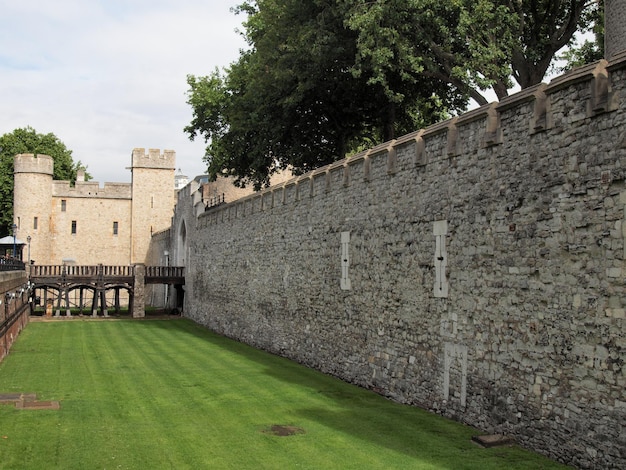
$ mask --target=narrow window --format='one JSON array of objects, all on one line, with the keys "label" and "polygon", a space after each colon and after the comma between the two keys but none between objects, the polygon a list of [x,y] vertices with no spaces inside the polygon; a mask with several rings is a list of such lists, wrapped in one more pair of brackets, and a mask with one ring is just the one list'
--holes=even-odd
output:
[{"label": "narrow window", "polygon": [[71,232],[74,236],[77,232],[77,223],[74,219],[71,223]]},{"label": "narrow window", "polygon": [[349,276],[349,269],[350,263],[349,254],[350,232],[346,231],[347,232],[341,232],[341,273],[340,286],[342,290],[351,290],[351,284]]},{"label": "narrow window", "polygon": [[447,298],[449,287],[446,272],[447,263],[446,238],[448,228],[446,219],[434,222],[433,229],[433,233],[435,237],[435,254],[434,258],[435,274],[434,297],[443,298]]},{"label": "narrow window", "polygon": [[113,235],[117,236],[118,234],[118,223],[119,222],[115,221],[113,223]]},{"label": "narrow window", "polygon": [[66,200],[61,200],[61,211],[64,212],[66,211]]},{"label": "narrow window", "polygon": [[150,205],[151,203],[151,208],[154,208],[154,196],[151,196],[151,201]]},{"label": "narrow window", "polygon": [[33,229],[36,230],[38,229],[38,217],[34,217],[33,222]]}]

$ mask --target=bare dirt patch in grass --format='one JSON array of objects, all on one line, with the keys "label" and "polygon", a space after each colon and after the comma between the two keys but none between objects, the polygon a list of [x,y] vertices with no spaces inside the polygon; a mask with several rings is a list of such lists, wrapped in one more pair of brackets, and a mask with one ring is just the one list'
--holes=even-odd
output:
[{"label": "bare dirt patch in grass", "polygon": [[514,443],[513,437],[502,435],[497,434],[495,435],[488,435],[476,436],[472,437],[472,441],[473,441],[486,448],[494,447],[499,446],[510,445]]},{"label": "bare dirt patch in grass", "polygon": [[305,433],[304,429],[296,426],[286,425],[273,425],[268,428],[264,429],[262,432],[266,434],[269,434],[282,437],[287,436],[299,434],[303,434]]}]

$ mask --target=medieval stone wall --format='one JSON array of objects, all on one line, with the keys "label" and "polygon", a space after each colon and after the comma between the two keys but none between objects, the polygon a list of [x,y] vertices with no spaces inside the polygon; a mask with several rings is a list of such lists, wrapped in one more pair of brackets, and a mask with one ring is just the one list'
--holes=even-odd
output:
[{"label": "medieval stone wall", "polygon": [[53,159],[45,155],[20,154],[15,156],[14,165],[15,171],[14,212],[19,238],[24,240],[30,235],[31,259],[38,264],[59,264],[72,261],[84,265],[98,264],[123,265],[145,262],[152,234],[168,228],[175,201],[174,179],[175,151],[137,148],[132,152],[132,183],[106,183],[102,186],[97,182],[86,182],[79,177],[74,186],[68,181],[53,181]]},{"label": "medieval stone wall", "polygon": [[135,148],[132,155],[132,168],[133,206],[131,216],[131,232],[130,236],[131,248],[131,263],[145,263],[145,259],[149,250],[150,238],[153,233],[167,229],[170,223],[176,195],[173,189],[175,165],[175,152],[171,150],[164,150],[162,154],[159,149],[150,149],[146,151],[142,148]]},{"label": "medieval stone wall", "polygon": [[191,194],[180,193],[172,228],[172,248],[184,246],[186,271],[185,315],[218,332],[300,362],[403,402],[418,405],[492,432],[512,434],[523,444],[567,463],[590,468],[626,468],[626,292],[625,239],[626,181],[626,59],[607,64],[604,60],[504,100],[380,146],[243,199],[195,215]]}]

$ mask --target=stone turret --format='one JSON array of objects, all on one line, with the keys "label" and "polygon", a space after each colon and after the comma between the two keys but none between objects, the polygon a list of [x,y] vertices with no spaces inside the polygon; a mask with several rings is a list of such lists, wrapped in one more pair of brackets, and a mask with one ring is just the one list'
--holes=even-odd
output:
[{"label": "stone turret", "polygon": [[172,150],[164,150],[162,154],[159,149],[154,149],[134,148],[132,155],[132,187],[131,232],[131,263],[145,263],[147,253],[151,235],[156,232],[169,228],[175,201],[174,177],[176,153]]},{"label": "stone turret", "polygon": [[51,250],[50,227],[50,218],[54,161],[49,155],[18,154],[14,158],[14,220],[18,228],[18,237],[23,240],[31,236],[30,251],[31,259],[40,261],[49,259]]},{"label": "stone turret", "polygon": [[619,53],[626,52],[626,0],[605,0],[605,57],[609,62],[616,57]]}]

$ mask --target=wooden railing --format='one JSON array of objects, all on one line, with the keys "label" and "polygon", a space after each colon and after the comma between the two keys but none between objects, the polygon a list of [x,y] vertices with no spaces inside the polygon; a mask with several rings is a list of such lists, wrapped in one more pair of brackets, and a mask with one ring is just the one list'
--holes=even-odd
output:
[{"label": "wooden railing", "polygon": [[146,266],[146,277],[184,277],[184,267],[172,266]]},{"label": "wooden railing", "polygon": [[31,265],[30,277],[109,277],[134,277],[134,266],[117,266],[95,265]]},{"label": "wooden railing", "polygon": [[[49,279],[53,278],[64,279],[126,279],[135,277],[135,265],[119,266],[95,265],[32,265],[30,272],[31,279]],[[148,282],[155,283],[161,281],[169,283],[184,283],[184,267],[176,266],[145,266],[145,277]]]}]

